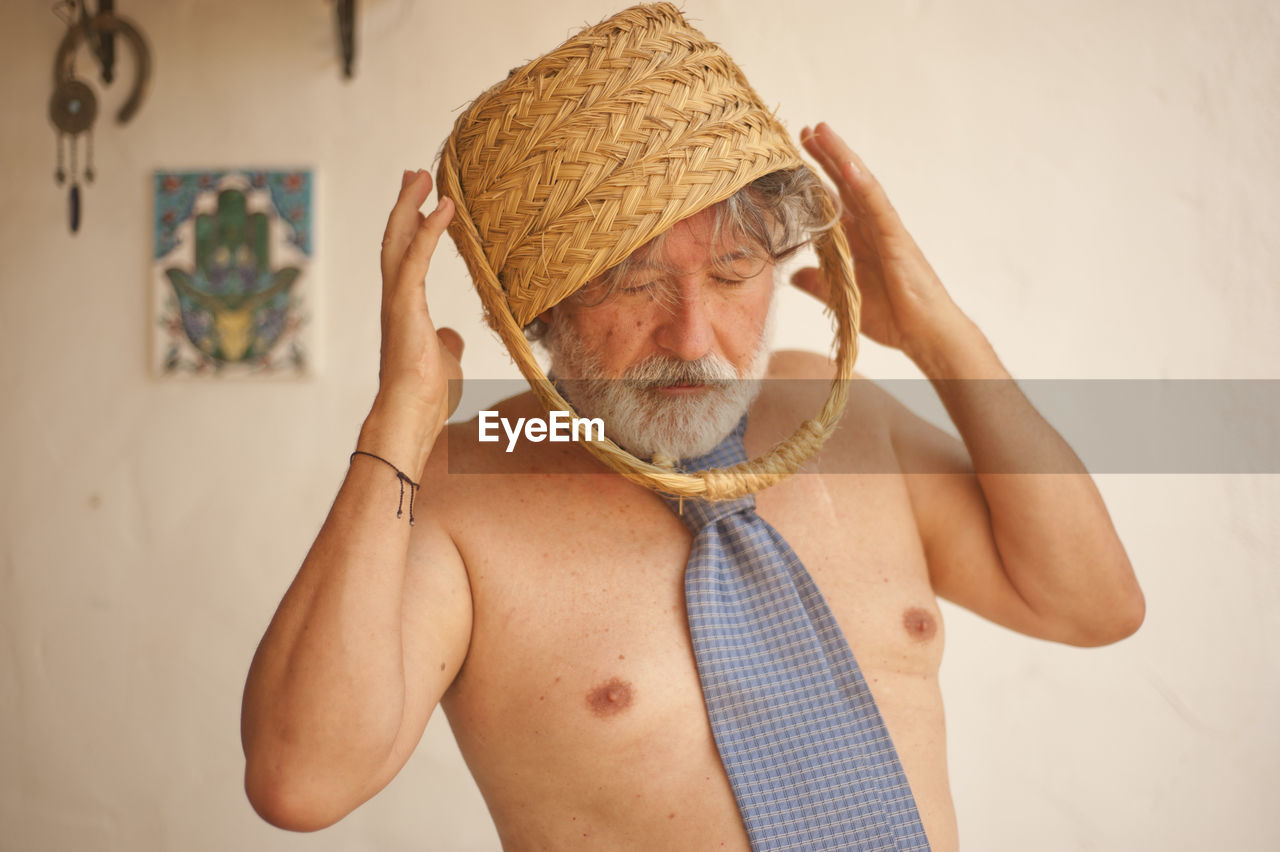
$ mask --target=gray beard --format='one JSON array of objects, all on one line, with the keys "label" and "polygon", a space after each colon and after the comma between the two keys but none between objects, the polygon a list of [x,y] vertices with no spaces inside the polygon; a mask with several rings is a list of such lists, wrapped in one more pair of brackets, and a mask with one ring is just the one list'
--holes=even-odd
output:
[{"label": "gray beard", "polygon": [[[667,456],[680,460],[707,454],[733,430],[757,397],[768,364],[775,317],[776,299],[771,302],[763,334],[742,374],[725,358],[712,354],[691,362],[656,354],[629,368],[620,378],[608,377],[597,353],[588,351],[580,337],[565,323],[553,323],[543,341],[551,357],[551,370],[579,416],[602,418],[607,436],[640,458]],[[709,387],[700,393],[674,397],[662,395],[658,388],[675,384],[705,384]]]}]

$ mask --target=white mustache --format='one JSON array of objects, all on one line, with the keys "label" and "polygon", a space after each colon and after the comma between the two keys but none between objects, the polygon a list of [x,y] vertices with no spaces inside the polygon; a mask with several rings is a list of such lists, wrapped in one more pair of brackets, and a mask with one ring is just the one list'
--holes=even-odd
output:
[{"label": "white mustache", "polygon": [[654,355],[628,370],[622,379],[628,387],[644,390],[674,385],[706,385],[721,389],[726,388],[739,377],[737,370],[726,360],[718,356],[708,355],[693,361],[687,361],[660,355]]}]

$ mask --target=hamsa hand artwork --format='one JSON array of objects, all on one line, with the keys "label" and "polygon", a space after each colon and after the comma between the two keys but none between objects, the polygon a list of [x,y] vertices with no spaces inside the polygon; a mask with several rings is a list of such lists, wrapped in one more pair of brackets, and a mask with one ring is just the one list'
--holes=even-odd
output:
[{"label": "hamsa hand artwork", "polygon": [[154,359],[156,370],[163,375],[306,375],[310,366],[308,271],[311,266],[311,175],[307,171],[193,172],[156,174],[156,240],[153,275],[157,335]]}]

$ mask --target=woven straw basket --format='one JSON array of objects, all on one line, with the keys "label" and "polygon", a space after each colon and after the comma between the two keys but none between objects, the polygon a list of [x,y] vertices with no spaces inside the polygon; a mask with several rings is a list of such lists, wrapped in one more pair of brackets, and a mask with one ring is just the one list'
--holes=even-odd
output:
[{"label": "woven straw basket", "polygon": [[[516,70],[480,96],[459,116],[442,152],[438,173],[438,190],[457,204],[449,231],[467,265],[491,324],[547,410],[574,411],[540,369],[522,330],[528,323],[673,225],[726,198],[762,175],[803,164],[797,148],[724,50],[690,26],[674,6],[665,3],[630,8],[569,38],[562,46]],[[836,358],[839,373],[818,416],[760,457],[729,468],[687,474],[638,459],[607,438],[586,445],[603,463],[635,483],[676,496],[723,500],[758,491],[791,474],[823,445],[843,411],[856,357],[859,302],[846,238],[838,225],[821,235],[815,246],[823,272],[832,285],[831,307],[837,319]]]}]

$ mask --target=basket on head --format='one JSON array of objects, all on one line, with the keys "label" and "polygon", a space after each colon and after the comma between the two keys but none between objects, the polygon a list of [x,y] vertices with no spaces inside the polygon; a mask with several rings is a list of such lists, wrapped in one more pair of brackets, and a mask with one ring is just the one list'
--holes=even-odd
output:
[{"label": "basket on head", "polygon": [[[459,116],[441,154],[437,186],[457,207],[449,229],[479,293],[488,319],[546,409],[574,412],[540,368],[522,331],[530,322],[673,225],[730,196],[760,176],[803,164],[797,148],[725,51],[690,25],[673,5],[662,3],[632,7],[576,34],[556,49],[518,69],[481,95]],[[832,287],[831,307],[837,318],[837,377],[819,415],[759,458],[728,468],[685,474],[642,461],[607,439],[586,444],[603,463],[635,482],[672,495],[726,500],[768,487],[793,472],[822,445],[843,411],[855,359],[859,300],[844,232],[836,225],[814,243],[822,269]]]}]

